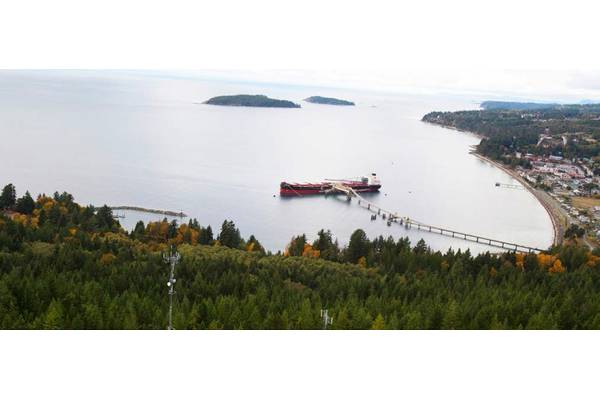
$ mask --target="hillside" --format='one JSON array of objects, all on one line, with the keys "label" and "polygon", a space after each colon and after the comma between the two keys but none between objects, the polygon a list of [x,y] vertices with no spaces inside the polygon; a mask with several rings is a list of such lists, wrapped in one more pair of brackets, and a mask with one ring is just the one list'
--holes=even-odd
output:
[{"label": "hillside", "polygon": [[[536,155],[559,155],[571,158],[592,158],[600,155],[600,105],[596,104],[584,105],[575,104],[571,105],[550,105],[546,108],[523,110],[519,108],[497,108],[493,105],[490,109],[449,112],[432,112],[425,115],[423,121],[476,133],[484,137],[479,147],[479,152],[497,160],[505,160],[515,152],[528,153]],[[538,146],[541,135],[556,137],[560,140],[565,135],[578,135],[583,136],[577,140],[569,140],[566,146],[548,148]]]},{"label": "hillside", "polygon": [[220,96],[214,97],[206,101],[205,104],[225,106],[252,107],[286,108],[299,108],[302,106],[287,100],[273,99],[263,95],[232,95],[230,96]]},{"label": "hillside", "polygon": [[11,195],[2,197],[4,212],[0,212],[0,329],[162,329],[166,327],[168,303],[167,288],[168,271],[161,254],[171,246],[176,246],[182,257],[176,268],[176,291],[174,307],[174,328],[180,329],[320,329],[320,309],[327,308],[333,317],[332,329],[453,329],[516,329],[525,328],[600,329],[600,258],[581,247],[564,246],[542,255],[488,254],[473,256],[468,252],[433,252],[422,241],[413,246],[407,239],[377,238],[369,240],[361,229],[352,234],[348,247],[340,249],[327,231],[320,231],[315,242],[309,243],[304,235],[293,238],[284,254],[267,254],[254,236],[244,240],[232,221],[225,221],[215,239],[210,227],[202,227],[195,219],[181,225],[165,220],[145,225],[140,222],[131,233],[123,231],[107,207],[83,207],[75,203],[71,195],[55,193],[54,197],[40,196],[31,204]]}]

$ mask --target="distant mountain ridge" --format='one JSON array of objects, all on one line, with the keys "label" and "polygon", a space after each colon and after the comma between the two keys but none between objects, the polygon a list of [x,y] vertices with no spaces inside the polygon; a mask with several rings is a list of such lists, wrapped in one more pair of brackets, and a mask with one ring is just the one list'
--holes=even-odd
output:
[{"label": "distant mountain ridge", "polygon": [[285,100],[273,99],[263,95],[251,95],[244,94],[240,95],[236,95],[216,96],[206,101],[205,104],[213,105],[247,107],[260,107],[283,108],[300,108],[301,106],[291,101]]},{"label": "distant mountain ridge", "polygon": [[353,106],[356,104],[352,102],[345,100],[334,98],[325,97],[319,96],[312,96],[303,100],[310,103],[320,104],[335,105],[349,106]]},{"label": "distant mountain ridge", "polygon": [[580,107],[587,108],[596,108],[600,103],[590,100],[583,100],[578,103],[574,104],[546,103],[524,102],[496,101],[484,101],[479,105],[485,110],[518,110],[527,111],[551,109],[567,109]]},{"label": "distant mountain ridge", "polygon": [[500,109],[511,110],[535,110],[553,108],[561,105],[557,103],[546,103],[524,102],[495,101],[485,101],[480,104],[483,109],[488,110]]}]

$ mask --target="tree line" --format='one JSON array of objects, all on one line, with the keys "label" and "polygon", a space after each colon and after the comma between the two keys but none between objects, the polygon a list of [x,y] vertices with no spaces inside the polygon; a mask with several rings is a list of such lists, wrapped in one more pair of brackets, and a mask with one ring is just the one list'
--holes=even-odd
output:
[{"label": "tree line", "polygon": [[378,237],[370,240],[361,229],[354,231],[347,246],[340,246],[328,230],[320,230],[312,242],[304,235],[293,237],[285,250],[274,254],[266,250],[253,235],[244,239],[233,221],[225,221],[217,233],[193,219],[183,224],[166,220],[137,225],[131,232],[125,232],[108,207],[80,206],[69,193],[37,196],[30,212],[15,211],[16,201],[3,207],[0,217],[0,329],[162,329],[166,327],[168,302],[167,291],[168,269],[161,256],[171,246],[176,246],[183,257],[175,270],[177,279],[173,326],[177,329],[321,329],[320,309],[329,309],[333,329],[600,329],[600,255],[574,244],[551,248],[542,254],[488,253],[473,255],[468,251],[433,251],[423,241],[413,244],[406,238]]}]

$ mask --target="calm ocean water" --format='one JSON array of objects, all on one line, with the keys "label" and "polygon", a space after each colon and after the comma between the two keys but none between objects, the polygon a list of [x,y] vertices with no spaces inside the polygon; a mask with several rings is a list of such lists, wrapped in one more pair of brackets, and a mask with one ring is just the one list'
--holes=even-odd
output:
[{"label": "calm ocean water", "polygon": [[[494,182],[515,183],[510,176],[467,153],[479,140],[473,136],[422,123],[419,119],[428,111],[476,108],[474,101],[418,96],[261,84],[223,82],[146,73],[94,71],[0,71],[0,186],[12,181],[21,195],[27,188],[33,193],[67,191],[83,204],[135,205],[150,208],[181,210],[217,231],[224,219],[233,219],[245,237],[254,234],[269,250],[282,250],[294,234],[306,233],[312,239],[320,228],[330,229],[342,244],[356,228],[363,228],[371,238],[377,235],[409,236],[414,243],[423,237],[433,249],[468,248],[475,252],[495,249],[454,239],[370,220],[369,213],[353,203],[330,197],[278,198],[278,187],[281,180],[303,181],[350,177],[376,172],[383,182],[382,192],[369,197],[377,204],[423,222],[538,247],[548,247],[552,241],[552,224],[544,209],[528,191],[497,188]],[[302,103],[302,109],[264,109],[209,106],[198,104],[215,95],[242,93],[261,94]],[[313,94],[353,100],[357,107],[342,107],[308,104],[300,100]],[[156,220],[159,216],[128,212],[122,224],[129,228],[138,220]]]}]

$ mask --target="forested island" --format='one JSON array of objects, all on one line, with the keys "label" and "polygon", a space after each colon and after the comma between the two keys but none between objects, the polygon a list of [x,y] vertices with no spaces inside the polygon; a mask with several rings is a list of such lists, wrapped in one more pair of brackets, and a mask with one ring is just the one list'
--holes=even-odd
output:
[{"label": "forested island", "polygon": [[345,100],[333,98],[318,96],[314,96],[304,99],[304,101],[311,103],[320,104],[333,105],[350,106],[354,106],[355,104],[353,102]]},{"label": "forested island", "polygon": [[333,318],[333,329],[600,329],[600,256],[574,241],[541,254],[487,253],[474,256],[468,251],[433,251],[423,241],[413,244],[406,238],[398,239],[380,237],[370,240],[360,228],[353,233],[347,246],[341,248],[327,230],[320,230],[312,242],[304,235],[292,237],[286,251],[275,254],[266,251],[253,235],[244,240],[233,221],[224,221],[218,233],[194,219],[182,224],[165,219],[145,224],[140,221],[132,232],[124,232],[109,207],[80,206],[69,193],[33,197],[27,192],[18,198],[14,185],[6,185],[0,198],[0,329],[166,329],[168,302],[166,283],[169,270],[161,254],[174,245],[182,256],[176,270],[176,289],[172,323],[176,329],[322,329],[320,310],[326,307]]},{"label": "forested island", "polygon": [[238,95],[220,96],[214,97],[206,101],[205,104],[213,105],[228,106],[251,107],[261,107],[284,108],[300,108],[301,106],[291,101],[285,100],[273,99],[263,95]]}]

